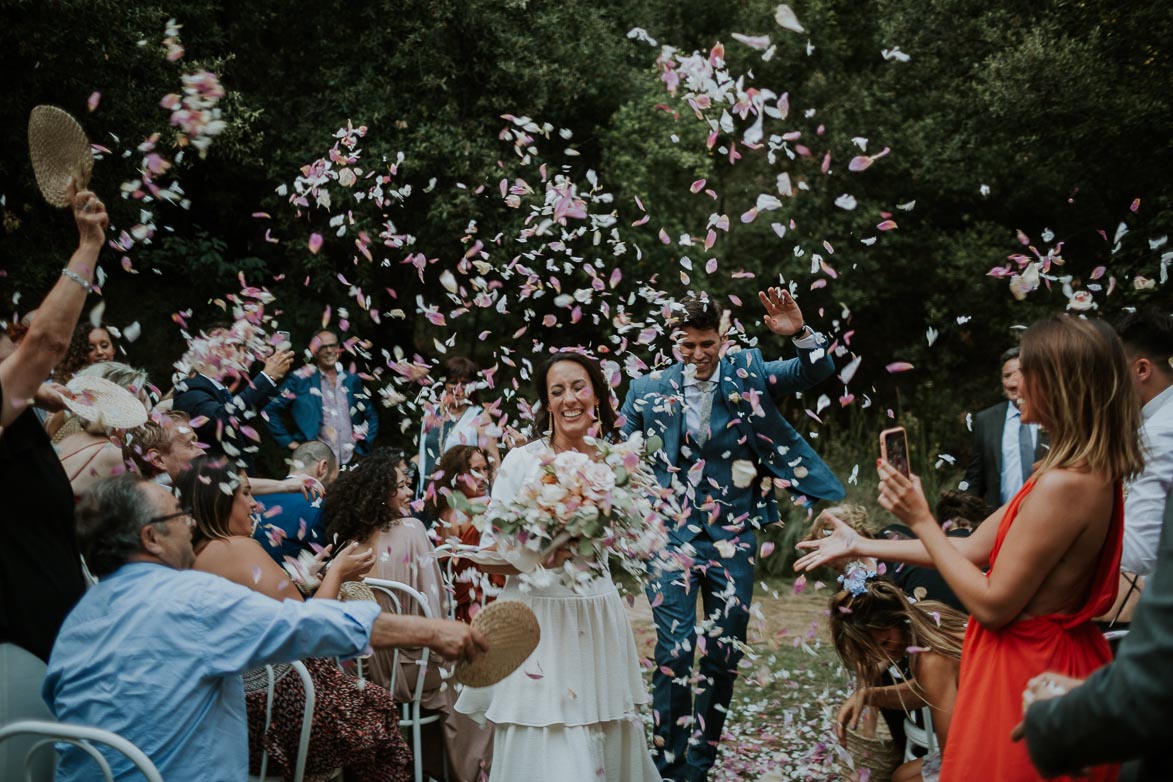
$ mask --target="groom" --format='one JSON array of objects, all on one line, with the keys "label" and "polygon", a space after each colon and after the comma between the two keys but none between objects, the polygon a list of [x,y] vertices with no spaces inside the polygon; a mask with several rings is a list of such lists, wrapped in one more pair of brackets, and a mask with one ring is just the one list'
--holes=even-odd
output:
[{"label": "groom", "polygon": [[[776,336],[792,337],[799,357],[766,362],[757,348],[723,354],[726,330],[719,305],[703,295],[684,299],[675,332],[681,362],[633,381],[622,409],[625,436],[637,431],[661,441],[661,448],[650,455],[660,484],[677,487],[688,520],[670,532],[669,565],[654,575],[648,587],[657,633],[653,679],[656,766],[666,780],[705,780],[714,762],[746,635],[753,585],[754,528],[780,520],[774,486],[784,487],[801,498],[838,500],[845,495],[841,483],[777,409],[779,402],[828,378],[835,371],[823,336],[806,327],[800,308],[786,291],[772,288],[758,295],[765,309],[764,323]],[[698,640],[696,611],[698,590],[704,606],[703,634]],[[699,676],[693,678],[694,649],[701,653]]]}]

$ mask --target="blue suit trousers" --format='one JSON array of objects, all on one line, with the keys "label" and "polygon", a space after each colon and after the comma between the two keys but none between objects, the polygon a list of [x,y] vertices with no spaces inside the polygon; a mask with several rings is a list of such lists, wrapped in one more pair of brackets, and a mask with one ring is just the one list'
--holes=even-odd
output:
[{"label": "blue suit trousers", "polygon": [[[736,542],[736,555],[722,558],[706,531],[689,542],[696,553],[688,570],[660,570],[646,587],[657,631],[653,680],[653,703],[656,713],[654,761],[665,780],[705,780],[714,762],[742,653],[732,641],[745,642],[754,580],[752,557],[757,550],[753,532],[743,533]],[[697,592],[701,598],[707,630],[697,639]],[[695,651],[700,651],[700,665],[695,678],[693,673]]]}]

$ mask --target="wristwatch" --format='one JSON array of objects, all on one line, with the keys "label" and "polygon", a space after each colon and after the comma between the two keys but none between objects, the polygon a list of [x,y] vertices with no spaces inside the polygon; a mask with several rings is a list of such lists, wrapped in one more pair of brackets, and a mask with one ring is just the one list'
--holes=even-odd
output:
[{"label": "wristwatch", "polygon": [[814,332],[809,325],[804,323],[804,325],[800,331],[792,335],[792,339],[798,340],[807,338],[814,335]]}]

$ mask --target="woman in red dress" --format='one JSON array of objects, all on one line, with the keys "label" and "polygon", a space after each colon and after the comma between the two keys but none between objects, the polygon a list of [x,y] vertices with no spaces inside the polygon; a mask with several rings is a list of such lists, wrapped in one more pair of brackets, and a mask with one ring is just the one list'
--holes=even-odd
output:
[{"label": "woman in red dress", "polygon": [[[1141,470],[1143,459],[1137,432],[1140,424],[1139,403],[1131,388],[1123,349],[1114,332],[1102,322],[1059,315],[1028,328],[1021,345],[1022,398],[1017,402],[1024,422],[1039,422],[1050,434],[1052,448],[1017,495],[967,538],[947,538],[933,520],[917,477],[906,478],[885,462],[879,462],[880,503],[914,530],[917,541],[875,541],[861,538],[845,525],[838,525],[830,537],[799,545],[810,551],[795,564],[802,571],[845,556],[867,556],[935,566],[973,616],[966,633],[957,701],[941,774],[943,782],[979,778],[1016,781],[1041,779],[1031,764],[1024,745],[1011,742],[1010,733],[1022,716],[1022,694],[1031,677],[1048,670],[1082,679],[1111,659],[1108,646],[1090,619],[1110,608],[1116,594],[1123,527],[1121,481]],[[1092,769],[1091,780],[1114,780],[1118,769],[1110,766]]]}]

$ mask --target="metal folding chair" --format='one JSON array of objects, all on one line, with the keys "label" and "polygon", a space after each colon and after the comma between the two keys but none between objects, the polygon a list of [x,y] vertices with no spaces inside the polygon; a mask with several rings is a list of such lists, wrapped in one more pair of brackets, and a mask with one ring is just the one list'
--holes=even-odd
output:
[{"label": "metal folding chair", "polygon": [[[439,722],[444,715],[437,713],[424,715],[421,709],[426,675],[430,658],[430,650],[425,647],[422,652],[414,690],[410,702],[401,704],[400,730],[410,726],[415,782],[424,782],[423,765],[422,726]],[[409,585],[399,582],[365,577],[364,583],[388,598],[395,613],[404,614],[401,595],[415,602],[424,617],[435,618],[424,595]],[[394,694],[399,670],[400,652],[396,648],[392,654],[391,680],[388,689]],[[444,773],[447,780],[447,757],[445,753],[444,760]]]},{"label": "metal folding chair", "polygon": [[123,755],[132,763],[148,782],[163,782],[163,778],[151,760],[133,743],[113,732],[93,727],[36,720],[23,720],[8,724],[0,728],[0,742],[19,736],[39,737],[26,752],[23,777],[26,782],[51,782],[52,771],[45,775],[43,770],[34,774],[33,756],[41,747],[61,742],[71,744],[80,748],[92,758],[101,771],[106,782],[113,782],[114,774],[106,757],[94,744],[103,744]]}]

